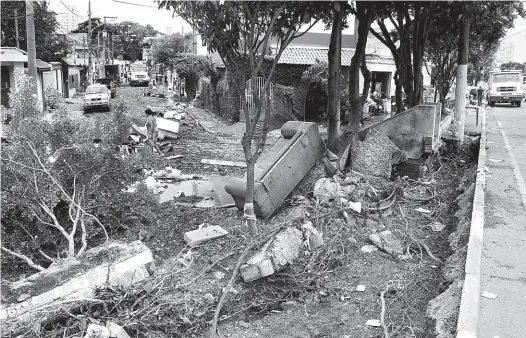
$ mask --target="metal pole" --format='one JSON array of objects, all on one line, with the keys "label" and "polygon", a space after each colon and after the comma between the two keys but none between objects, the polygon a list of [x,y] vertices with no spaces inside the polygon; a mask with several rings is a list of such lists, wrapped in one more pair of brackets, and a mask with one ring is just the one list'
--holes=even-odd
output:
[{"label": "metal pole", "polygon": [[20,48],[19,41],[19,33],[18,16],[18,11],[16,10],[14,10],[15,24],[16,43],[16,47],[19,48]]},{"label": "metal pole", "polygon": [[38,93],[36,83],[37,85],[37,78],[36,55],[35,33],[34,22],[34,13],[33,4],[31,0],[26,0],[26,21],[27,43],[28,67],[28,72],[32,79],[31,79],[35,85],[33,89],[35,96]]},{"label": "metal pole", "polygon": [[88,38],[87,36],[88,42],[88,69],[87,73],[88,79],[88,85],[92,84],[91,71],[91,41],[92,37],[91,22],[91,1],[89,1],[88,4]]}]

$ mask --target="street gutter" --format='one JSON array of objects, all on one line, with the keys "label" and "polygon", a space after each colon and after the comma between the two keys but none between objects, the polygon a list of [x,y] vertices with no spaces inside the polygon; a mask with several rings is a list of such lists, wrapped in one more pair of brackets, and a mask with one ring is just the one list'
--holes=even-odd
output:
[{"label": "street gutter", "polygon": [[481,263],[483,244],[484,212],[485,198],[486,172],[486,110],[482,108],[482,121],[481,132],[475,189],[468,246],[465,269],[465,279],[463,285],[461,301],[457,325],[457,329],[456,338],[476,338],[478,327],[481,287]]}]

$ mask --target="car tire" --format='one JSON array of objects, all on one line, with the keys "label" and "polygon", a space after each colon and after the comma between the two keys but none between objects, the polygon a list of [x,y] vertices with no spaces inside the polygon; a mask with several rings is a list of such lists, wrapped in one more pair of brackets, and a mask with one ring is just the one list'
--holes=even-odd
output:
[{"label": "car tire", "polygon": [[521,101],[517,101],[519,102],[516,102],[516,106],[520,108],[521,106]]},{"label": "car tire", "polygon": [[87,108],[84,108],[83,113],[86,114],[90,112],[91,111]]},{"label": "car tire", "polygon": [[494,101],[490,101],[489,105],[491,106],[489,107],[495,107],[495,102]]}]

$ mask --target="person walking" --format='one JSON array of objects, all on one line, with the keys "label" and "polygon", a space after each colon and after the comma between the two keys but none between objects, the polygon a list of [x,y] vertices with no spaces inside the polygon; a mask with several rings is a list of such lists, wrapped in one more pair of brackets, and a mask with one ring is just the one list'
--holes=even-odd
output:
[{"label": "person walking", "polygon": [[164,157],[164,155],[161,151],[159,146],[156,142],[158,135],[157,123],[153,112],[151,109],[147,109],[146,108],[145,113],[147,115],[146,126],[148,137],[146,141],[146,142],[152,149],[153,152],[154,148],[156,149],[160,156]]},{"label": "person walking", "polygon": [[484,90],[482,86],[483,85],[479,85],[479,88],[477,90],[477,96],[478,102],[478,106],[482,106],[482,101]]}]

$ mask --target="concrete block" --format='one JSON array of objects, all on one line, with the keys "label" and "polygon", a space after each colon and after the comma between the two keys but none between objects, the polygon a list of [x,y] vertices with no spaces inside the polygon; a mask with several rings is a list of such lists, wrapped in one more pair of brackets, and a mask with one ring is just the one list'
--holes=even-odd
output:
[{"label": "concrete block", "polygon": [[225,230],[219,226],[211,226],[204,228],[195,230],[184,233],[184,238],[187,244],[191,247],[195,247],[203,244],[207,242],[227,235],[228,231]]},{"label": "concrete block", "polygon": [[254,280],[274,274],[276,271],[280,271],[293,262],[299,256],[302,245],[302,235],[301,231],[294,227],[290,227],[277,234],[271,239],[253,256],[239,269],[245,282],[249,282]]}]

